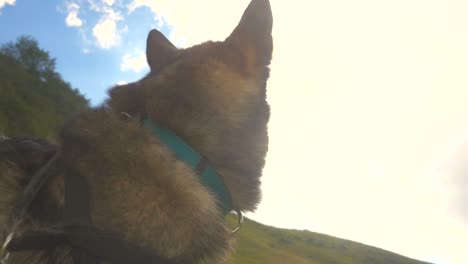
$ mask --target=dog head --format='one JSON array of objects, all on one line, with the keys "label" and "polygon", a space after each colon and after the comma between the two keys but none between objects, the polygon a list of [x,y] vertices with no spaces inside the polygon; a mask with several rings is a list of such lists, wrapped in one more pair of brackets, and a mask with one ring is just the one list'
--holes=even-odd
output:
[{"label": "dog head", "polygon": [[176,48],[163,34],[156,30],[150,32],[147,39],[147,59],[151,72],[140,81],[111,89],[107,104],[116,112],[126,112],[133,116],[144,115],[156,123],[173,131],[206,157],[222,176],[232,196],[234,207],[243,210],[254,210],[260,199],[260,176],[268,146],[267,124],[269,117],[269,107],[266,101],[266,86],[273,47],[272,38],[272,15],[269,0],[252,0],[234,31],[223,42],[207,42],[185,49]]}]

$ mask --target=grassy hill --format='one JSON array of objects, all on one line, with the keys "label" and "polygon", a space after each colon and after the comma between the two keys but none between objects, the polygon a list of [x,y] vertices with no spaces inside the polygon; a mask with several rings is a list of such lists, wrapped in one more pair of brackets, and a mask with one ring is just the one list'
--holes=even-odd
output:
[{"label": "grassy hill", "polygon": [[[237,233],[238,242],[235,253],[228,264],[257,264],[264,263],[273,264],[277,263],[300,264],[422,264],[427,263],[408,258],[391,252],[351,241],[337,238],[331,236],[305,231],[280,229],[260,224],[251,220],[246,219],[242,229]],[[233,218],[228,221],[234,222]]]},{"label": "grassy hill", "polygon": [[60,74],[55,71],[55,60],[49,57],[48,53],[40,49],[37,42],[29,37],[20,37],[17,42],[4,44],[0,49],[0,136],[25,135],[45,138],[52,140],[56,138],[57,131],[68,119],[88,106],[88,101],[75,89],[68,83],[61,78]]}]

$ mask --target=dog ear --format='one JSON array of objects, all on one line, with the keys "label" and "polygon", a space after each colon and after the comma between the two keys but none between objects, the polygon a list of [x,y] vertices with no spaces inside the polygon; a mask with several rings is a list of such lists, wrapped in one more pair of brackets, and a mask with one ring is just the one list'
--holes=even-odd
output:
[{"label": "dog ear", "polygon": [[238,25],[226,40],[227,44],[233,47],[240,52],[244,62],[245,69],[255,69],[258,67],[265,67],[269,65],[271,61],[273,48],[272,31],[273,20],[271,7],[268,0],[252,0],[251,2],[245,11]]},{"label": "dog ear", "polygon": [[174,58],[177,53],[177,49],[162,33],[155,29],[154,29],[149,32],[147,40],[147,46],[146,51],[147,61],[152,71],[157,71],[163,66],[168,63]]}]

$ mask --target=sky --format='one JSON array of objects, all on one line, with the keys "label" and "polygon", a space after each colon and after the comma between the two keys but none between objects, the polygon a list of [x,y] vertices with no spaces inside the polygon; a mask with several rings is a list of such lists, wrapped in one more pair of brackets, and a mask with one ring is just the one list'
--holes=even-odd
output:
[{"label": "sky", "polygon": [[[273,111],[269,127],[270,145],[262,180],[263,199],[257,211],[247,215],[260,222],[279,227],[309,230],[361,242],[414,258],[440,264],[468,264],[468,93],[468,0],[399,0],[387,1],[365,0],[334,0],[326,1],[304,0],[271,0],[274,20],[274,48],[271,77],[268,84],[268,100]],[[14,40],[21,34],[31,34],[57,61],[57,71],[96,105],[105,98],[105,90],[114,84],[135,81],[149,72],[144,53],[147,33],[152,28],[159,28],[177,47],[186,47],[208,40],[223,40],[237,24],[249,0],[152,0],[82,0],[62,1],[0,0],[0,43]]]}]

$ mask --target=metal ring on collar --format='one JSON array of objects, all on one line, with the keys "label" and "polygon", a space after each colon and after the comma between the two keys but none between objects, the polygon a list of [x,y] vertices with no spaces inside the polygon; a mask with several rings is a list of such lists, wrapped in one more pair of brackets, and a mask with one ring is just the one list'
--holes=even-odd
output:
[{"label": "metal ring on collar", "polygon": [[238,217],[238,223],[236,227],[231,231],[231,235],[235,234],[237,232],[241,229],[244,219],[242,212],[238,209],[234,209],[236,210],[231,211],[236,213]]}]

